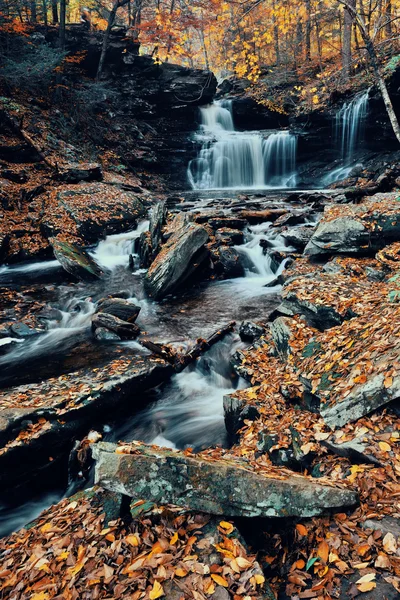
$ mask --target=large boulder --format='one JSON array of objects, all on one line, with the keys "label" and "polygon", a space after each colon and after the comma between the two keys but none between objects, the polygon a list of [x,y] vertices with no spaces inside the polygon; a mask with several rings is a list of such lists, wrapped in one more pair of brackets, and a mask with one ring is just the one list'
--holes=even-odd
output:
[{"label": "large boulder", "polygon": [[204,255],[200,256],[199,251],[203,250],[205,244],[208,240],[208,233],[203,226],[187,223],[173,235],[163,247],[161,251],[153,262],[145,278],[145,288],[149,295],[156,299],[161,299],[173,291],[185,281],[189,275],[193,273],[205,257]]},{"label": "large boulder", "polygon": [[213,514],[223,514],[227,516],[266,517],[312,516],[320,514],[327,509],[354,505],[357,501],[357,495],[352,491],[317,484],[306,477],[271,473],[267,476],[262,472],[253,472],[246,462],[210,459],[200,455],[192,455],[144,445],[138,442],[132,445],[120,447],[106,443],[98,443],[93,450],[93,455],[96,460],[96,482],[110,491],[121,493],[136,498],[143,498],[163,504],[171,503],[193,510],[199,510]]},{"label": "large boulder", "polygon": [[334,205],[325,210],[324,216],[303,252],[309,256],[319,256],[344,253],[345,254],[369,254],[380,249],[384,246],[400,239],[400,204],[397,199],[399,194],[377,194],[358,205]]},{"label": "large boulder", "polygon": [[53,250],[55,256],[65,270],[79,280],[90,281],[101,278],[105,273],[92,257],[84,250],[79,248],[71,243],[52,238],[51,243]]}]

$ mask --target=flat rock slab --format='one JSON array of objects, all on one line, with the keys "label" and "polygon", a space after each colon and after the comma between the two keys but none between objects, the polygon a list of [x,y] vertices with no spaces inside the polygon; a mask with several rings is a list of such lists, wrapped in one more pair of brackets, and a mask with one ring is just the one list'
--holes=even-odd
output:
[{"label": "flat rock slab", "polygon": [[96,460],[96,482],[106,489],[133,497],[140,497],[163,504],[171,503],[194,510],[199,510],[213,514],[223,514],[227,516],[262,517],[309,517],[321,514],[327,510],[353,505],[357,503],[357,494],[349,490],[317,484],[304,476],[280,476],[276,471],[270,476],[252,471],[243,464],[226,460],[215,460],[149,446],[139,443],[123,447],[105,443],[98,443],[93,448],[93,455]]},{"label": "flat rock slab", "polygon": [[122,185],[100,182],[83,182],[79,184],[64,184],[61,190],[56,188],[41,196],[48,207],[41,223],[41,230],[48,237],[54,237],[59,233],[86,244],[94,243],[106,235],[117,233],[131,229],[135,227],[139,219],[145,218],[147,211],[145,200],[136,193],[125,189]]},{"label": "flat rock slab", "polygon": [[180,228],[168,241],[163,247],[161,251],[153,262],[145,278],[145,287],[147,292],[155,299],[161,299],[173,291],[186,280],[189,275],[196,269],[201,260],[198,259],[198,253],[204,246],[208,239],[208,233],[203,226],[187,223]]},{"label": "flat rock slab", "polygon": [[171,366],[162,360],[144,356],[131,355],[114,359],[103,365],[92,368],[84,368],[72,373],[49,379],[39,383],[29,384],[0,391],[0,484],[4,487],[15,484],[48,463],[49,456],[55,457],[70,447],[73,439],[86,432],[98,422],[114,414],[116,409],[131,405],[134,412],[143,406],[143,392],[154,387],[167,380],[173,372]]}]

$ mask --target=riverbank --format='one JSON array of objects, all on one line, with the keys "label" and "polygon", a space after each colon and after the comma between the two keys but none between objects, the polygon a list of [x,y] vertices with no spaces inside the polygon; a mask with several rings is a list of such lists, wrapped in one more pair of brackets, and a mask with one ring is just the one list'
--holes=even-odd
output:
[{"label": "riverbank", "polygon": [[[212,461],[215,479],[227,500],[232,497],[224,485],[242,486],[245,473],[254,473],[259,484],[276,482],[293,487],[304,478],[304,484],[326,489],[324,504],[313,514],[310,501],[302,505],[300,493],[293,488],[288,517],[278,513],[261,514],[248,482],[245,511],[234,501],[234,513],[226,506],[216,513],[241,530],[264,572],[258,581],[251,575],[241,593],[231,555],[218,551],[224,562],[213,559],[210,573],[194,584],[193,576],[209,562],[202,557],[197,534],[193,549],[199,562],[185,565],[184,571],[155,572],[146,557],[128,588],[122,575],[131,562],[121,561],[117,569],[102,558],[92,584],[99,597],[107,597],[108,586],[118,577],[122,597],[135,593],[139,599],[157,590],[166,597],[230,597],[281,598],[383,596],[395,598],[398,592],[398,551],[396,531],[399,462],[397,447],[400,431],[396,399],[396,353],[391,350],[396,340],[396,275],[397,195],[378,196],[359,205],[337,204],[321,194],[297,196],[295,206],[274,194],[274,199],[249,197],[193,202],[192,198],[169,211],[156,211],[162,221],[152,223],[153,234],[142,238],[154,240],[155,231],[162,235],[153,247],[153,270],[157,268],[158,250],[165,266],[174,260],[175,240],[191,234],[184,221],[206,229],[204,240],[212,262],[198,263],[198,249],[184,258],[197,266],[175,299],[147,303],[136,288],[135,302],[142,307],[138,323],[156,343],[176,351],[207,329],[211,333],[231,318],[241,321],[252,315],[255,324],[241,328],[241,336],[222,346],[223,354],[205,355],[198,364],[178,375],[148,400],[158,401],[128,423],[104,417],[111,432],[103,431],[106,440],[124,440],[116,451],[119,459],[145,450],[129,443],[132,439],[174,448],[196,447],[197,452],[185,451],[183,461],[191,461],[193,490],[201,489],[203,478],[195,460]],[[80,589],[87,574],[85,565],[72,577],[75,561],[86,563],[72,540],[64,551],[70,553],[64,584],[54,579],[56,563],[46,552],[46,569],[38,568],[34,589],[50,598],[66,589]],[[172,497],[164,485],[161,493],[150,487],[134,493],[127,487],[123,494],[155,502],[172,502],[184,509],[199,510],[187,495],[180,495],[181,481],[175,481]],[[29,530],[38,548],[54,537],[67,504],[64,500]],[[141,522],[135,517],[129,531],[118,519],[119,498],[110,528],[103,523],[111,550],[118,547],[119,536],[132,535]],[[246,275],[233,278],[215,270],[223,247],[233,250]],[[127,268],[132,248],[125,245],[106,286],[134,282]],[[24,531],[5,539],[3,561],[15,560],[25,543]],[[40,419],[36,428],[31,426],[15,440],[27,450],[47,423]],[[37,383],[6,391],[7,402],[16,394],[39,399]],[[95,518],[87,496],[67,502],[87,515],[85,523]],[[71,394],[68,381],[73,377],[83,386],[79,370],[52,382]],[[118,483],[104,470],[96,476],[100,484],[118,491]],[[138,475],[123,469],[126,485],[135,487]],[[90,406],[75,395],[70,410],[77,415],[74,405]],[[89,532],[84,524],[80,539],[82,547],[87,543]],[[240,379],[233,381],[228,361],[233,355],[233,366]],[[230,245],[235,232],[243,233],[242,243]],[[299,245],[296,250],[285,245],[284,237]],[[166,545],[156,562],[171,554]],[[112,392],[114,409],[122,390]],[[334,501],[336,492],[354,495]],[[5,591],[17,585],[5,577]],[[227,464],[231,475],[216,475]],[[106,342],[109,351],[119,343],[116,339]],[[335,411],[335,402],[353,406]],[[115,361],[126,377],[125,362]],[[376,347],[364,344],[373,334]],[[116,390],[121,386],[112,366]],[[97,401],[90,389],[80,391]],[[349,508],[358,495],[359,508]],[[346,228],[338,229],[337,222],[346,221]],[[96,363],[96,379],[103,377]],[[328,204],[320,222],[322,204]],[[21,577],[21,594],[27,582]],[[98,510],[107,512],[107,501]],[[313,258],[317,248],[322,258]],[[77,290],[84,284],[69,284]],[[92,256],[106,256],[100,250]],[[247,510],[255,514],[249,521]],[[357,256],[344,258],[344,252]],[[271,505],[278,511],[278,500]]]}]

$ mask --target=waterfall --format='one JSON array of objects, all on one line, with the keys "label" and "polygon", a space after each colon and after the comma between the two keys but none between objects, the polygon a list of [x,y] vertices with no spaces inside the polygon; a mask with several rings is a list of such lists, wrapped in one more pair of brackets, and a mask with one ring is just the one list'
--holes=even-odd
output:
[{"label": "waterfall", "polygon": [[340,150],[341,162],[341,166],[331,171],[324,179],[323,183],[328,185],[336,181],[347,178],[355,164],[357,153],[363,141],[368,110],[368,103],[369,89],[366,92],[356,97],[350,102],[344,104],[341,109],[337,112],[334,123],[334,136],[336,147]]},{"label": "waterfall", "polygon": [[266,137],[259,132],[235,132],[232,114],[232,101],[214,103],[200,109],[201,127],[197,139],[202,142],[202,147],[197,158],[190,162],[188,168],[188,179],[193,189],[213,189],[230,188],[237,189],[260,188],[290,188],[295,186],[295,179],[297,138],[288,131],[280,131],[271,133]]},{"label": "waterfall", "polygon": [[354,155],[363,139],[364,135],[366,118],[368,107],[368,91],[353,99],[350,103],[345,103],[336,116],[335,121],[335,131],[337,143],[340,143],[341,155],[342,161],[348,164],[354,159]]}]

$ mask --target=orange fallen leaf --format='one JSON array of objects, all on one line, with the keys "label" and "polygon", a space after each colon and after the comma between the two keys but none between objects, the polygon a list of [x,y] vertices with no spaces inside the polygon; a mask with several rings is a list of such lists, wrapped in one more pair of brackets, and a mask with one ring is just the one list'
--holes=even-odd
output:
[{"label": "orange fallen leaf", "polygon": [[296,527],[297,532],[302,536],[307,536],[308,532],[306,527],[305,526],[301,524],[297,524]]},{"label": "orange fallen leaf", "polygon": [[227,580],[223,577],[219,575],[215,574],[211,574],[211,578],[219,585],[223,586],[224,587],[229,587],[229,584]]},{"label": "orange fallen leaf", "polygon": [[319,545],[317,550],[317,554],[320,559],[325,563],[327,563],[329,555],[329,546],[326,541],[322,541]]}]

